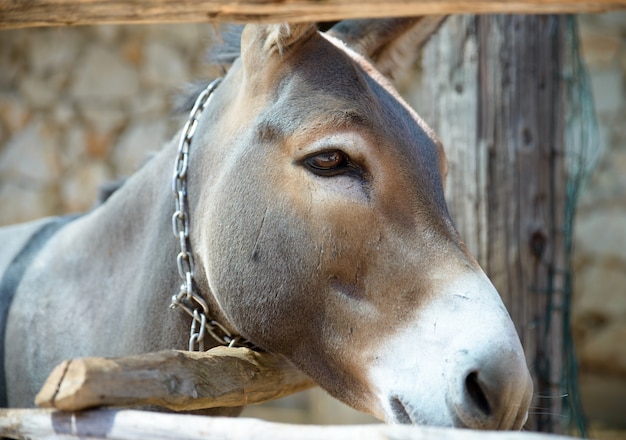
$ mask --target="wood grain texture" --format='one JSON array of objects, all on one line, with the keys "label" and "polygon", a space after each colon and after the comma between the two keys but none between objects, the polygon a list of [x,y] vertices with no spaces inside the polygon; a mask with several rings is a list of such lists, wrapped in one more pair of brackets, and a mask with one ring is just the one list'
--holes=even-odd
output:
[{"label": "wood grain texture", "polygon": [[230,0],[139,0],[128,1],[113,0],[0,0],[0,29],[42,26],[63,26],[124,23],[225,22],[287,22],[328,21],[352,18],[366,18],[453,14],[492,14],[496,13],[519,14],[539,14],[601,12],[626,8],[626,0],[528,0],[511,2],[506,0],[389,0],[382,2],[375,0],[250,0],[241,2]]},{"label": "wood grain texture", "polygon": [[242,348],[217,347],[206,352],[165,351],[118,358],[81,358],[63,362],[51,374],[36,398],[36,404],[41,407],[70,411],[76,411],[101,406],[132,406],[155,405],[177,411],[186,411],[222,407],[238,407],[282,397],[314,386],[313,381],[279,357]]},{"label": "wood grain texture", "polygon": [[12,438],[21,438],[55,440],[66,439],[90,439],[143,440],[147,439],[206,440],[228,439],[233,440],[343,440],[347,439],[374,440],[392,439],[397,440],[564,440],[568,438],[548,434],[525,432],[481,431],[459,429],[401,425],[385,425],[311,426],[273,423],[254,419],[192,416],[127,410],[102,410],[79,413],[63,413],[46,410],[14,410],[0,409],[0,435]]},{"label": "wood grain texture", "polygon": [[503,15],[499,16],[452,16],[429,41],[423,54],[423,82],[419,98],[414,101],[416,109],[441,137],[448,157],[449,169],[446,196],[451,215],[462,237],[501,295],[518,330],[535,383],[535,396],[527,429],[564,432],[568,420],[563,414],[563,335],[564,229],[567,172],[565,168],[564,141],[568,71],[563,59],[566,49],[565,16],[526,16]]}]

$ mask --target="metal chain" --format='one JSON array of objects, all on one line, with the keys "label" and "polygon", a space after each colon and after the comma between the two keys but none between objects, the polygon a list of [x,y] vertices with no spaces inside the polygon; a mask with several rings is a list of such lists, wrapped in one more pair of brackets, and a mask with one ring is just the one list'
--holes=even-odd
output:
[{"label": "metal chain", "polygon": [[194,279],[195,267],[189,239],[189,212],[187,204],[187,174],[189,162],[189,151],[192,139],[203,111],[208,104],[213,92],[221,81],[220,77],[209,84],[197,98],[184,127],[179,141],[172,182],[172,189],[175,200],[175,211],[172,217],[172,228],[174,236],[179,240],[180,250],[176,258],[179,275],[183,282],[178,293],[171,298],[170,309],[179,308],[192,317],[189,342],[189,351],[204,351],[204,337],[208,334],[221,345],[234,346],[253,346],[249,342],[244,340],[239,336],[231,334],[227,329],[216,321],[208,319],[209,311],[208,305],[201,295],[194,290]]}]

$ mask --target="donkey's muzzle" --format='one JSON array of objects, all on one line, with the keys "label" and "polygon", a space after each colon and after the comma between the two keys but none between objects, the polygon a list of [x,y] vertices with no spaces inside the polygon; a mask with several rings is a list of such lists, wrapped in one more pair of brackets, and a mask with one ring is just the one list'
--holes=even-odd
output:
[{"label": "donkey's muzzle", "polygon": [[464,353],[460,353],[454,366],[451,378],[448,402],[460,425],[468,428],[496,430],[507,429],[520,430],[526,421],[533,388],[532,381],[524,360],[516,351],[501,351],[497,353],[490,353],[480,361],[471,358]]}]

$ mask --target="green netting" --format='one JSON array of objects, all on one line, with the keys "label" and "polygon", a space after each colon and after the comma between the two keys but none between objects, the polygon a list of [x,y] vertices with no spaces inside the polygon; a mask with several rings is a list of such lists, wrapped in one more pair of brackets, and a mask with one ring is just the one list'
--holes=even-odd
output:
[{"label": "green netting", "polygon": [[572,432],[578,432],[583,438],[587,436],[586,420],[582,408],[578,385],[578,370],[571,324],[571,309],[573,289],[572,261],[573,257],[573,232],[576,209],[580,192],[594,167],[598,159],[600,148],[594,103],[589,78],[580,52],[577,20],[575,16],[569,16],[565,21],[565,53],[563,58],[562,75],[566,93],[565,120],[565,156],[567,175],[564,234],[565,258],[566,266],[562,307],[563,315],[563,370],[561,381],[564,415]]}]

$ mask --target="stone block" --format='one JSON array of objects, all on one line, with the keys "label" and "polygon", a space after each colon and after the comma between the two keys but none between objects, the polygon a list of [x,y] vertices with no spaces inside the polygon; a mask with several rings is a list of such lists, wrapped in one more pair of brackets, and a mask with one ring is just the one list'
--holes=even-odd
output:
[{"label": "stone block", "polygon": [[103,24],[101,25],[90,26],[89,30],[91,37],[99,41],[114,44],[117,40],[127,27],[123,26],[115,25]]},{"label": "stone block", "polygon": [[607,69],[617,64],[622,46],[622,41],[621,36],[610,29],[585,26],[580,27],[580,39],[582,55],[585,62],[589,69]]},{"label": "stone block", "polygon": [[[103,135],[117,133],[127,124],[131,116],[131,112],[119,105],[109,104],[109,105],[98,102],[82,102],[78,105],[81,114],[90,130]],[[134,99],[134,94],[126,97],[129,102]]]},{"label": "stone block", "polygon": [[60,99],[60,93],[64,79],[62,74],[53,74],[44,78],[32,75],[25,76],[19,83],[19,90],[28,103],[31,108],[36,109],[42,109],[53,108]]},{"label": "stone block", "polygon": [[29,52],[32,30],[21,30],[3,30],[0,48],[0,90],[5,91],[10,91],[14,89],[16,83],[24,72],[28,69],[27,62],[25,55]]},{"label": "stone block", "polygon": [[201,58],[205,53],[197,53],[198,45],[207,44],[211,41],[208,36],[211,32],[211,24],[190,24],[183,26],[178,26],[170,24],[154,24],[146,27],[146,38],[150,41],[164,42],[175,48],[179,52],[195,53]]},{"label": "stone block", "polygon": [[44,186],[51,185],[59,179],[61,171],[58,142],[58,134],[54,128],[42,121],[34,121],[23,130],[14,135],[8,142],[0,153],[0,174],[3,178],[26,183],[33,186]]},{"label": "stone block", "polygon": [[25,54],[28,58],[29,74],[34,75],[42,79],[49,77],[51,75],[62,75],[63,79],[67,79],[72,70],[70,67],[75,65],[81,46],[84,41],[81,30],[76,28],[62,28],[50,28],[31,30],[36,32],[33,43],[29,46],[29,50]]},{"label": "stone block", "polygon": [[129,113],[135,117],[157,119],[161,119],[165,115],[171,112],[171,108],[170,99],[167,97],[172,93],[159,89],[151,89],[151,90],[140,93],[133,96],[131,101]]},{"label": "stone block", "polygon": [[184,83],[190,79],[190,75],[181,58],[180,54],[170,46],[158,41],[154,41],[147,44],[145,51],[145,59],[142,74],[142,79],[151,86],[174,88],[181,87]]},{"label": "stone block", "polygon": [[599,27],[610,29],[614,32],[624,34],[624,31],[626,31],[626,11],[613,11],[608,13],[596,14],[595,13],[597,21]]},{"label": "stone block", "polygon": [[583,218],[589,211],[597,211],[600,206],[610,206],[608,207],[622,206],[626,208],[626,151],[614,149],[606,152],[604,157],[593,172],[590,180],[584,188],[580,198],[578,218]]},{"label": "stone block", "polygon": [[61,201],[64,212],[82,212],[86,211],[96,204],[99,188],[103,184],[111,179],[111,174],[107,167],[101,162],[92,161],[76,165],[72,170],[65,174],[61,187]]},{"label": "stone block", "polygon": [[100,102],[124,101],[139,91],[139,81],[137,72],[124,58],[120,52],[101,44],[93,44],[87,52],[75,65],[74,78],[70,90],[72,97],[80,101],[87,101],[94,100]]},{"label": "stone block", "polygon": [[104,134],[94,131],[88,131],[85,140],[86,141],[85,150],[91,159],[98,159],[106,161],[113,147],[116,138],[109,134]]},{"label": "stone block", "polygon": [[0,96],[0,119],[7,129],[9,133],[15,133],[23,129],[29,121],[32,115],[32,111],[22,98],[22,97],[15,93],[6,93],[1,95]]},{"label": "stone block", "polygon": [[3,182],[0,186],[0,214],[0,226],[24,222],[51,215],[58,213],[58,201],[54,192],[49,188],[44,190],[37,186],[32,186],[16,184],[12,182]]},{"label": "stone block", "polygon": [[132,65],[136,68],[140,67],[144,60],[144,46],[143,42],[136,39],[128,39],[123,42],[121,49],[124,58]]},{"label": "stone block", "polygon": [[75,120],[76,116],[76,111],[70,103],[65,100],[61,100],[60,102],[56,102],[54,106],[51,110],[52,116],[53,121],[57,124],[61,126],[67,126]]},{"label": "stone block", "polygon": [[618,67],[595,71],[591,77],[591,83],[596,110],[600,116],[604,114],[617,112],[624,108],[624,77],[623,73]]},{"label": "stone block", "polygon": [[626,264],[626,248],[625,244],[626,236],[626,210],[617,207],[613,209],[589,212],[584,216],[579,217],[576,225],[575,244],[575,249],[578,254],[584,254],[588,257],[600,260],[618,259]]},{"label": "stone block", "polygon": [[86,131],[83,126],[77,124],[65,130],[63,141],[63,150],[61,155],[62,165],[65,169],[71,168],[76,164],[84,161],[87,159],[86,146]]},{"label": "stone block", "polygon": [[131,125],[122,135],[119,142],[114,148],[112,157],[114,168],[118,176],[130,175],[136,171],[148,158],[150,152],[160,150],[163,146],[166,140],[166,125],[161,121],[149,120],[151,121],[139,121]]},{"label": "stone block", "polygon": [[626,323],[626,273],[621,266],[601,265],[597,264],[591,266],[586,270],[576,272],[576,278],[573,311],[574,319],[584,320],[588,315],[604,321],[613,321],[618,320]]},{"label": "stone block", "polygon": [[582,346],[578,346],[578,351],[581,365],[583,370],[624,376],[626,373],[626,350],[621,349],[626,341],[626,324],[615,324],[606,327],[601,331],[591,337],[587,338]]}]

